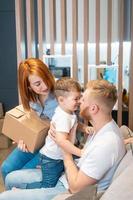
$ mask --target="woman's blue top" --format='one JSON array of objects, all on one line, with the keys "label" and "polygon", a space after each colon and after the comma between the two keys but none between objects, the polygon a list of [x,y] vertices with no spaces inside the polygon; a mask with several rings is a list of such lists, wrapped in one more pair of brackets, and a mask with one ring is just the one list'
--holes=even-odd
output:
[{"label": "woman's blue top", "polygon": [[58,103],[54,95],[50,93],[47,99],[45,100],[44,105],[43,107],[39,102],[34,103],[36,102],[30,102],[30,107],[37,113],[40,118],[46,118],[51,120],[54,113],[56,106],[57,108]]}]

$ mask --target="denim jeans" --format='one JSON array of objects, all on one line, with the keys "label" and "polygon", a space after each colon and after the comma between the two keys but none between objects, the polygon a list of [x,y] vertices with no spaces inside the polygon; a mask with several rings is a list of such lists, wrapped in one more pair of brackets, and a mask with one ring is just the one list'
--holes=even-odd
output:
[{"label": "denim jeans", "polygon": [[55,187],[61,175],[64,170],[64,165],[63,160],[58,160],[52,159],[44,155],[40,154],[40,161],[42,173],[42,181],[40,182],[36,182],[29,184],[28,183],[26,189],[31,189],[44,187],[45,188]]},{"label": "denim jeans", "polygon": [[47,188],[33,189],[29,189],[15,190],[11,190],[1,193],[0,194],[0,200],[21,200],[25,199],[30,200],[51,200],[56,196],[59,194],[60,194],[66,191],[66,190],[63,185],[59,180],[57,184],[54,188]]},{"label": "denim jeans", "polygon": [[1,171],[4,182],[5,180],[5,176],[6,178],[7,174],[11,172],[19,169],[25,168],[29,169],[28,168],[32,169],[36,167],[37,164],[38,166],[39,160],[39,154],[38,152],[34,153],[29,153],[23,152],[17,148],[15,148],[7,158],[2,164],[0,168],[1,168]]}]

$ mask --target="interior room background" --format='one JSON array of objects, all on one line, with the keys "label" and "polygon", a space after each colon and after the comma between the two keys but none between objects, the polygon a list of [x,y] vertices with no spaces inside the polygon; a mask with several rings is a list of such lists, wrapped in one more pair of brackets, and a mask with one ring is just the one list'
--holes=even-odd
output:
[{"label": "interior room background", "polygon": [[[133,15],[133,5],[132,0],[1,0],[0,3],[0,58],[0,67],[1,71],[0,76],[0,100],[3,104],[6,111],[19,104],[19,101],[17,83],[17,67],[20,61],[28,57],[37,57],[46,61],[54,67],[70,67],[70,75],[75,78],[85,87],[86,84],[89,79],[103,78],[108,80],[117,85],[118,91],[118,105],[116,109],[115,116],[119,125],[120,125],[126,122],[133,131],[133,110],[132,106],[133,102],[133,92],[132,88],[133,82],[133,66],[132,62],[133,40]],[[124,87],[127,91],[129,99],[129,103],[127,107],[123,109],[122,94]],[[53,70],[59,76],[61,71],[56,72]]]}]

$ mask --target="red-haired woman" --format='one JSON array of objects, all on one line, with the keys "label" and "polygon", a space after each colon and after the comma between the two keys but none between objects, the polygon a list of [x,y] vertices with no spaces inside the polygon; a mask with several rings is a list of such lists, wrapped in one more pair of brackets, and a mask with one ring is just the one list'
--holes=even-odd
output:
[{"label": "red-haired woman", "polygon": [[[32,108],[37,113],[40,118],[46,118],[51,120],[52,117],[54,113],[54,111],[57,105],[57,103],[56,99],[54,95],[54,87],[55,81],[53,76],[46,65],[40,60],[35,58],[30,58],[21,62],[19,66],[18,73],[18,80],[20,93],[22,104],[25,110],[30,111]],[[6,175],[12,171],[24,168],[36,168],[36,167],[39,162],[39,157],[38,152],[34,153],[30,153],[27,148],[23,141],[21,141],[23,140],[19,141],[18,145],[2,164],[1,169],[1,170],[4,182],[5,181]]]}]

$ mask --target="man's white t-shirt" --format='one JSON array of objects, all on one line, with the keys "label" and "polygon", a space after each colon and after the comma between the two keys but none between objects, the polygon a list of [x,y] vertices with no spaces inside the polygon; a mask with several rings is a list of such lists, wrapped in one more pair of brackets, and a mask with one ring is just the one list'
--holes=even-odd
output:
[{"label": "man's white t-shirt", "polygon": [[[106,189],[110,185],[114,172],[120,161],[122,159],[126,152],[125,147],[121,133],[119,128],[116,123],[113,120],[108,123],[101,129],[97,133],[92,135],[93,136],[89,136],[85,145],[85,150],[83,155],[78,161],[77,165],[82,172],[88,176],[93,178],[97,180],[98,187],[98,191],[102,191]],[[67,183],[64,176],[60,178],[60,181],[63,182],[65,187],[67,188],[69,186],[65,183]]]},{"label": "man's white t-shirt", "polygon": [[[52,122],[54,122],[56,127],[56,131],[59,132],[69,133],[72,128],[77,121],[77,116],[73,113],[74,114],[70,114],[66,112],[59,106],[55,109],[55,113],[52,118]],[[45,145],[41,148],[40,153],[49,157],[53,159],[63,159],[62,152],[61,148],[56,144],[54,140],[53,141],[49,135],[46,138],[46,140]]]}]

